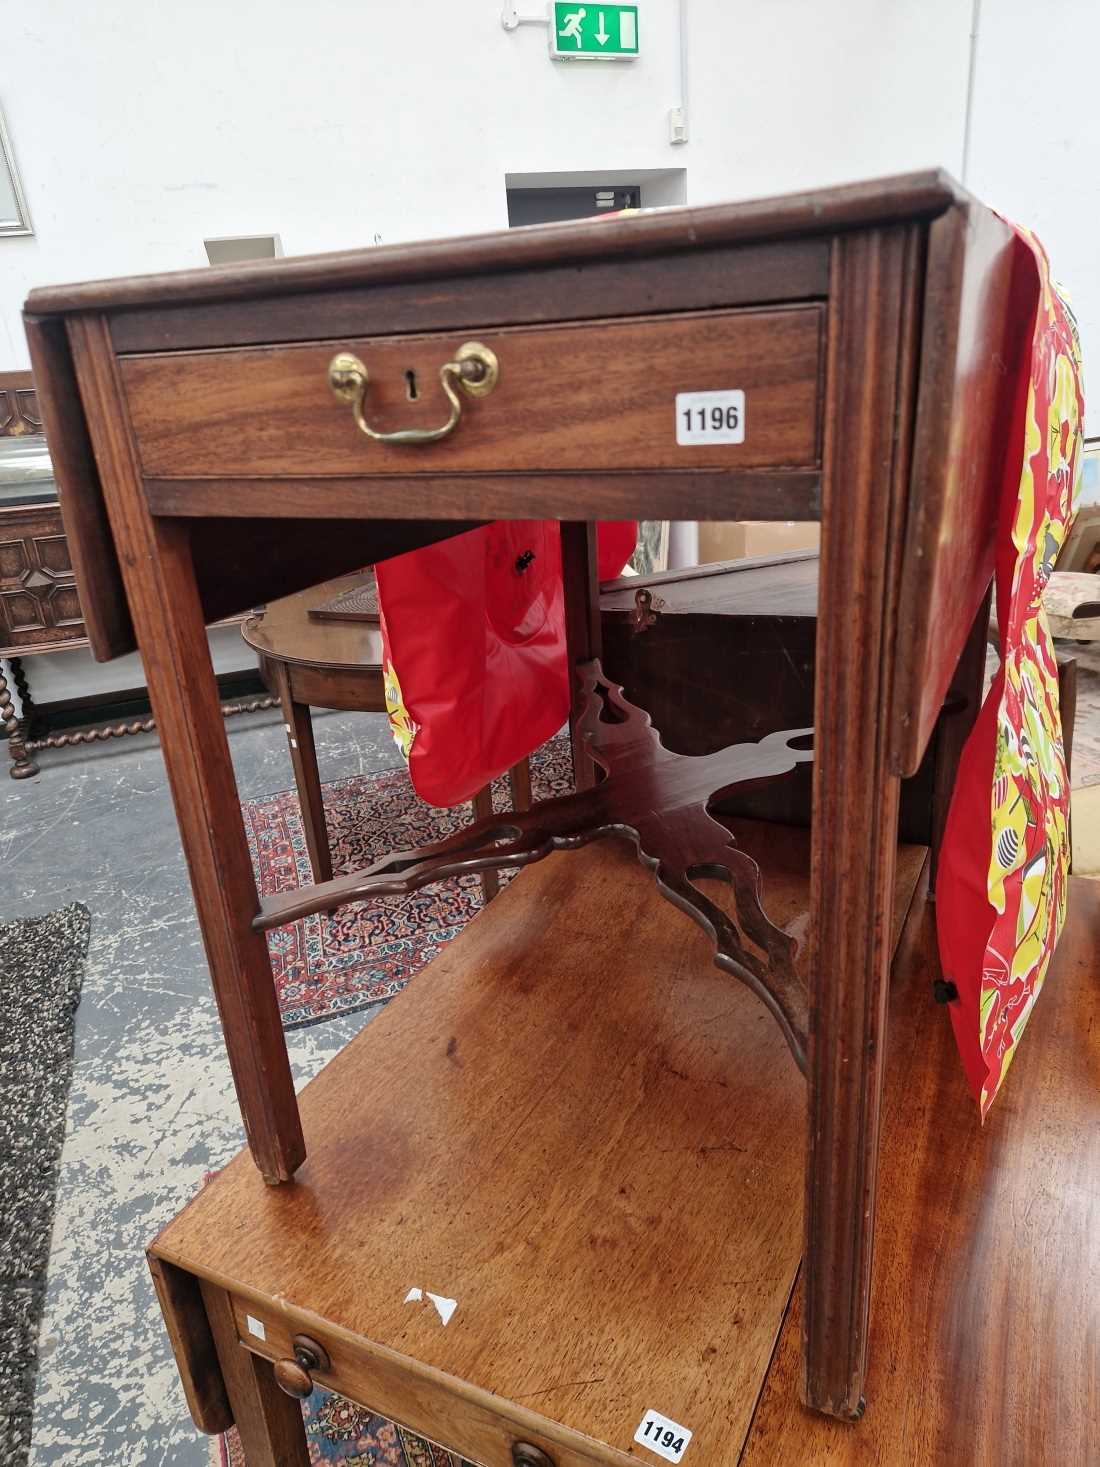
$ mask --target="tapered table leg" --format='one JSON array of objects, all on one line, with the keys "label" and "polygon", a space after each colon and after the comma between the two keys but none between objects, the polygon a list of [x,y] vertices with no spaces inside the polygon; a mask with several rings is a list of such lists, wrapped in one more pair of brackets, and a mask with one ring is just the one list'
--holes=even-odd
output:
[{"label": "tapered table leg", "polygon": [[524,758],[511,768],[509,775],[513,811],[522,812],[530,810],[532,803],[532,790],[530,762],[529,758]]},{"label": "tapered table leg", "polygon": [[837,240],[832,260],[815,691],[815,744],[812,838],[808,1144],[805,1219],[804,1399],[809,1406],[849,1420],[861,1415],[866,1364],[877,1163],[900,783],[887,766],[896,625],[894,611],[904,518],[891,507],[904,502],[913,391],[904,367],[916,327],[915,282],[918,257],[913,233],[900,227]]},{"label": "tapered table leg", "polygon": [[133,620],[142,649],[149,694],[158,729],[227,1050],[250,1148],[266,1181],[288,1180],[304,1159],[305,1147],[266,941],[252,926],[259,902],[210,652],[186,522],[154,519],[149,510],[114,351],[104,319],[90,315],[72,323],[70,343],[80,376],[91,436]]},{"label": "tapered table leg", "polygon": [[602,654],[602,634],[599,605],[597,531],[595,523],[586,521],[566,521],[561,524],[561,536],[567,658],[570,671],[570,721],[575,785],[578,790],[590,789],[596,782],[596,768],[578,731],[579,690],[577,669],[580,664],[598,660]]},{"label": "tapered table leg", "polygon": [[[472,809],[475,822],[488,818],[493,813],[492,792],[492,785],[489,784],[477,793],[472,800]],[[498,871],[489,869],[482,873],[484,901],[488,903],[498,894],[500,887]]]},{"label": "tapered table leg", "polygon": [[202,1293],[229,1402],[244,1451],[247,1467],[309,1467],[309,1456],[300,1402],[283,1392],[276,1383],[271,1363],[250,1353],[239,1341],[228,1295],[221,1288],[203,1282]]},{"label": "tapered table leg", "polygon": [[301,812],[304,832],[315,883],[330,880],[333,872],[311,716],[308,706],[296,702],[292,696],[287,665],[272,658]]}]

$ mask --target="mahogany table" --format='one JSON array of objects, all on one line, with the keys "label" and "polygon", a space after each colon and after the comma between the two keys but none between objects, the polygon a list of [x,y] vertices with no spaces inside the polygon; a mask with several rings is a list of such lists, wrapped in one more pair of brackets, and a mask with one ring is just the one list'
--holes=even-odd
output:
[{"label": "mahogany table", "polygon": [[[308,1460],[297,1394],[322,1384],[486,1467],[602,1467],[652,1459],[631,1442],[649,1409],[692,1431],[686,1466],[736,1467],[791,1295],[801,1255],[801,1163],[805,1131],[804,1085],[780,1034],[748,991],[708,964],[707,940],[667,904],[650,900],[651,880],[625,852],[610,844],[552,858],[521,875],[301,1093],[300,1104],[311,1153],[290,1187],[268,1189],[244,1152],[151,1244],[151,1265],[195,1421],[210,1432],[237,1421],[249,1467],[304,1467]],[[807,919],[807,833],[745,822],[735,827],[746,849],[770,846],[770,910],[786,926]],[[901,848],[890,946],[905,930],[900,965],[920,923],[924,849]],[[447,1324],[424,1290],[457,1304]]]},{"label": "mahogany table", "polygon": [[[664,893],[711,936],[716,963],[748,984],[775,1018],[807,1080],[804,1399],[818,1409],[851,1418],[863,1409],[899,782],[916,770],[988,592],[1006,413],[1004,364],[1017,358],[1028,330],[1008,308],[1015,253],[1010,228],[937,171],[784,198],[522,230],[506,234],[35,291],[27,304],[27,332],[90,638],[100,658],[142,648],[249,1145],[265,1179],[289,1181],[307,1154],[263,938],[268,926],[378,890],[403,891],[444,871],[525,863],[557,845],[617,832],[637,845]],[[495,518],[561,519],[570,657],[583,675],[573,717],[579,794],[475,832],[463,848],[415,854],[262,906],[256,892],[206,646],[203,623]],[[785,728],[697,764],[659,750],[641,715],[618,708],[599,665],[593,520],[614,517],[822,520],[816,659],[809,915],[804,967],[794,962],[795,940],[767,919],[758,869],[705,813],[713,788],[781,778],[811,757],[805,733]],[[733,883],[736,913],[723,915],[697,884],[701,870]]]},{"label": "mahogany table", "polygon": [[[310,707],[383,713],[387,710],[382,665],[381,633],[377,623],[353,619],[324,619],[311,615],[316,609],[374,585],[373,574],[361,572],[329,581],[269,604],[263,612],[244,621],[241,637],[258,653],[260,676],[282,708],[307,847],[315,882],[331,880],[333,871]],[[530,770],[526,759],[509,772],[514,809],[525,810],[530,804]],[[477,792],[472,802],[475,819],[485,819],[493,810],[491,785]],[[500,887],[494,870],[481,873],[485,899],[490,901]]]},{"label": "mahogany table", "polygon": [[[647,902],[647,877],[626,852],[607,845],[547,860],[518,879],[301,1094],[311,1154],[293,1187],[267,1189],[244,1152],[152,1243],[150,1260],[196,1423],[214,1433],[236,1419],[250,1467],[305,1467],[300,1406],[277,1386],[325,1386],[487,1467],[587,1467],[660,1461],[633,1438],[654,1410],[692,1431],[684,1467],[899,1467],[1093,1462],[1095,1451],[1094,1389],[1100,1361],[1089,1267],[1100,1254],[1100,987],[1095,937],[1100,921],[1100,883],[1073,877],[1069,919],[1008,1105],[985,1128],[967,1104],[949,1024],[933,1022],[934,937],[917,885],[922,850],[900,848],[893,929],[903,933],[892,971],[890,1063],[884,1102],[880,1257],[876,1266],[868,1412],[857,1428],[799,1408],[801,1177],[806,1121],[801,1079],[776,1030],[747,991],[707,966],[707,940],[662,903]],[[806,920],[805,834],[740,823],[739,839],[767,842],[773,907],[783,923]],[[406,1300],[413,1286],[457,1302],[447,1325],[429,1298]],[[294,1358],[304,1335],[326,1358],[318,1367]],[[468,1187],[474,1150],[485,1186]]]}]

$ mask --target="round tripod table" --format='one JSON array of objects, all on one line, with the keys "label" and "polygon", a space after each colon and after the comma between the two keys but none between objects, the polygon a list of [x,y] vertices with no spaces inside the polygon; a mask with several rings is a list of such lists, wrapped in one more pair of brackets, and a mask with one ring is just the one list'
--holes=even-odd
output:
[{"label": "round tripod table", "polygon": [[[241,629],[245,641],[258,653],[260,677],[281,703],[308,850],[315,882],[331,880],[333,873],[311,717],[310,707],[366,712],[386,712],[381,633],[376,621],[362,620],[364,606],[369,607],[374,581],[369,571],[334,579],[268,605],[263,613],[247,620]],[[529,764],[526,759],[510,771],[513,808],[525,811],[531,804]],[[492,814],[491,787],[485,787],[471,801],[476,820]],[[486,871],[482,877],[486,901],[497,893],[497,873]],[[337,599],[343,608],[320,620],[310,612],[330,605]]]}]

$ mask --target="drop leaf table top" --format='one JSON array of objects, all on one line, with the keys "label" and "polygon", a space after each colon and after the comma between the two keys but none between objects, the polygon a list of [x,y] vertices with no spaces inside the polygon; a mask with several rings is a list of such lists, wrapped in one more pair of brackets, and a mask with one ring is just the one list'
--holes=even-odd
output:
[{"label": "drop leaf table top", "polygon": [[[90,640],[98,657],[142,651],[249,1146],[262,1175],[273,1184],[294,1178],[309,1151],[290,1075],[248,850],[204,635],[205,623],[498,518],[561,520],[569,659],[590,666],[600,657],[593,522],[605,518],[820,519],[809,913],[802,957],[808,1030],[803,1398],[818,1409],[852,1420],[863,1411],[900,778],[916,771],[985,601],[994,563],[994,502],[1004,449],[1004,365],[1021,351],[1020,326],[1009,308],[1015,254],[1010,228],[940,171],[930,171],[790,196],[301,259],[34,290],[26,305],[26,330]],[[742,393],[744,421],[709,440],[693,419],[683,433],[681,394]],[[574,712],[574,760],[582,792],[595,781]],[[348,1134],[349,1155],[369,1138]]]}]

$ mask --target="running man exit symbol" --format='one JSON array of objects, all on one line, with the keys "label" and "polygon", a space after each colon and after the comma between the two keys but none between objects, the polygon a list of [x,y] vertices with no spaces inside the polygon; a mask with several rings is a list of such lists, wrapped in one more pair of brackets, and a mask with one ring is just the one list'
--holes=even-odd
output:
[{"label": "running man exit symbol", "polygon": [[551,5],[550,47],[553,58],[564,60],[630,60],[638,57],[638,5],[580,4],[575,0],[559,0]]},{"label": "running man exit symbol", "polygon": [[581,49],[583,43],[581,31],[581,25],[586,16],[587,11],[583,8],[564,16],[564,24],[558,32],[560,38],[564,41],[575,39],[577,50]]}]

